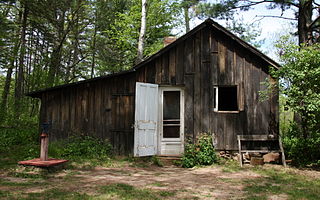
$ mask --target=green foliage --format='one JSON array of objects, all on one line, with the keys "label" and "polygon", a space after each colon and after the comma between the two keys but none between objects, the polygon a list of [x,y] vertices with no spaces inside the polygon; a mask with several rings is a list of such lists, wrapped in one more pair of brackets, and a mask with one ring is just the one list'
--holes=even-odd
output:
[{"label": "green foliage", "polygon": [[306,138],[301,137],[302,134],[297,124],[293,122],[292,122],[288,130],[288,131],[283,134],[283,143],[285,150],[288,159],[293,159],[292,164],[298,166],[303,166],[310,165],[316,167],[320,167],[320,153],[319,149],[320,145],[320,134],[318,133],[313,133],[310,137]]},{"label": "green foliage", "polygon": [[279,98],[279,110],[280,114],[279,118],[280,134],[283,135],[288,131],[290,127],[290,123],[292,122],[293,118],[293,113],[292,111],[286,104],[287,97],[283,95],[280,95]]},{"label": "green foliage", "polygon": [[156,156],[152,156],[151,160],[153,164],[157,166],[162,167],[164,166],[160,159]]},{"label": "green foliage", "polygon": [[[34,128],[15,129],[13,128],[0,128],[0,168],[10,166],[20,160],[29,159],[34,158],[39,156],[38,133],[38,131]],[[4,155],[5,153],[10,159],[3,160],[1,159]]]},{"label": "green foliage", "polygon": [[[109,42],[110,47],[116,51],[113,57],[117,57],[117,61],[114,64],[114,71],[117,71],[127,69],[133,66],[137,55],[137,47],[141,22],[141,5],[140,0],[135,0],[127,4],[129,9],[116,13],[117,19],[108,30],[104,30],[104,33],[112,39]],[[147,18],[145,42],[144,55],[146,57],[151,55],[163,47],[163,37],[171,35],[170,33],[175,24],[175,18],[178,13],[177,3],[167,0],[161,1],[153,0],[149,0],[147,8]],[[103,68],[101,68],[102,72]]]},{"label": "green foliage", "polygon": [[281,55],[281,59],[284,64],[279,70],[273,71],[273,75],[279,79],[279,86],[281,91],[287,98],[286,104],[293,111],[300,115],[301,119],[301,131],[304,138],[312,137],[312,134],[316,134],[320,133],[320,66],[320,44],[315,44],[311,46],[306,46],[302,45],[301,47],[288,41],[288,37],[283,37],[276,46],[280,49]]},{"label": "green foliage", "polygon": [[[302,46],[295,45],[288,37],[282,37],[276,47],[279,49],[283,66],[278,70],[271,69],[271,74],[280,81],[278,81],[279,85],[277,85],[272,82],[268,82],[268,91],[264,91],[265,96],[271,96],[270,91],[279,88],[281,93],[280,98],[280,107],[281,111],[280,118],[280,126],[284,144],[288,158],[292,159],[294,165],[303,165],[315,163],[319,163],[320,158],[320,154],[317,150],[320,146],[320,89],[319,85],[320,81],[320,44],[315,44],[311,46],[302,45]],[[298,125],[294,123],[288,123],[293,117],[291,112],[295,112],[301,119]]]},{"label": "green foliage", "polygon": [[182,162],[182,167],[190,168],[195,166],[206,165],[210,165],[216,162],[217,161],[217,157],[215,153],[215,150],[212,144],[212,136],[208,134],[201,134],[199,138],[197,143],[195,144],[189,143],[191,144],[186,144],[185,148],[185,152],[181,160]]},{"label": "green foliage", "polygon": [[106,140],[103,141],[99,139],[88,136],[73,136],[75,137],[70,137],[66,143],[62,141],[55,142],[51,144],[50,143],[49,151],[49,155],[55,157],[68,158],[66,159],[76,160],[82,158],[93,158],[100,159],[107,158],[111,155],[112,151],[112,147],[110,143]]}]

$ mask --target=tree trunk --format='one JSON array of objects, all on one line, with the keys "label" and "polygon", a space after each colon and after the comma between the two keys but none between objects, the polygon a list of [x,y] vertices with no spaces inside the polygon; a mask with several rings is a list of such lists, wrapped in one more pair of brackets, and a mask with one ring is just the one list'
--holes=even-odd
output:
[{"label": "tree trunk", "polygon": [[0,123],[5,119],[7,112],[7,106],[8,98],[10,91],[11,80],[12,76],[13,68],[11,65],[8,69],[7,73],[4,87],[2,95],[2,99],[0,109]]},{"label": "tree trunk", "polygon": [[312,0],[300,0],[298,15],[298,30],[299,44],[305,43],[306,45],[310,45],[313,43],[312,38],[312,29],[310,26],[312,22],[312,8],[313,8],[312,4]]},{"label": "tree trunk", "polygon": [[24,69],[25,65],[24,60],[26,49],[26,33],[27,25],[28,9],[26,3],[22,6],[24,6],[22,17],[21,25],[20,42],[21,43],[20,48],[19,62],[17,70],[17,77],[15,87],[15,102],[14,100],[15,108],[15,113],[17,118],[19,118],[21,111],[21,99],[24,92]]},{"label": "tree trunk", "polygon": [[184,17],[185,23],[186,33],[190,31],[190,21],[189,12],[189,8],[187,7],[182,8],[184,9]]},{"label": "tree trunk", "polygon": [[58,24],[57,29],[55,34],[56,38],[53,45],[53,50],[50,61],[49,68],[47,84],[47,87],[51,87],[55,85],[55,82],[57,78],[58,74],[60,70],[61,60],[61,52],[63,45],[64,41],[66,38],[66,34],[67,34],[64,27],[65,23],[65,11],[59,10],[59,13],[57,13],[56,22]]},{"label": "tree trunk", "polygon": [[147,8],[146,10],[147,4],[147,0],[142,0],[142,4],[141,19],[141,26],[139,38],[138,45],[138,53],[136,63],[138,63],[142,61],[143,59],[144,44],[145,38],[146,26],[146,22]]},{"label": "tree trunk", "polygon": [[92,55],[91,70],[91,78],[94,78],[94,71],[95,65],[96,49],[96,40],[97,28],[96,24],[97,22],[95,19],[94,30],[93,38],[92,47]]},{"label": "tree trunk", "polygon": [[[12,54],[10,57],[10,64],[7,71],[5,82],[2,94],[2,98],[0,106],[0,123],[6,118],[8,102],[8,97],[10,93],[10,90],[12,78],[13,69],[15,68],[15,60],[18,54],[19,46],[20,48],[20,43],[18,38],[19,32],[20,31],[16,29],[14,35],[12,36],[14,41],[14,45],[13,49]],[[18,25],[21,21],[22,17],[22,13],[20,12],[15,21]]]}]

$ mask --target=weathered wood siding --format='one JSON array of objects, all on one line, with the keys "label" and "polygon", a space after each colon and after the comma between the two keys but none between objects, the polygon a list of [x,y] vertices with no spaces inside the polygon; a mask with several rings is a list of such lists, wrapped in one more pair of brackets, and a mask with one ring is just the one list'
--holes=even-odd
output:
[{"label": "weathered wood siding", "polygon": [[[166,86],[170,85],[183,87],[185,92],[185,135],[187,139],[196,140],[197,134],[203,132],[213,133],[218,143],[216,148],[220,150],[237,150],[236,134],[277,134],[278,126],[278,112],[277,95],[268,101],[260,102],[258,92],[265,88],[260,83],[268,77],[268,64],[257,56],[226,37],[224,34],[208,26],[200,30],[164,53],[139,68],[134,72],[67,87],[42,93],[42,104],[40,122],[52,121],[51,138],[56,139],[66,138],[72,134],[83,134],[109,139],[118,154],[128,154],[133,152],[133,131],[135,99],[135,82],[147,82]],[[217,85],[238,85],[239,113],[222,113],[213,111],[213,88]]]},{"label": "weathered wood siding", "polygon": [[74,135],[88,135],[104,139],[108,139],[114,147],[115,152],[119,154],[127,154],[133,151],[133,131],[132,126],[134,119],[134,110],[135,74],[131,73],[120,77],[113,77],[111,78],[64,88],[54,91],[44,93],[42,97],[42,107],[40,117],[40,123],[51,121],[52,125],[50,132],[50,140],[62,139]]},{"label": "weathered wood siding", "polygon": [[[137,70],[138,81],[144,82],[155,83],[160,85],[174,85],[184,87],[185,93],[185,135],[188,139],[195,140],[197,135],[204,132],[213,133],[217,141],[217,149],[224,150],[237,150],[237,134],[278,134],[278,112],[277,95],[270,100],[262,102],[259,98],[259,91],[265,89],[265,86],[260,83],[271,77],[268,74],[269,64],[231,40],[220,32],[208,27],[198,32],[157,58],[151,63]],[[237,85],[238,89],[239,113],[233,113],[213,112],[213,86],[220,86],[232,85]]]}]

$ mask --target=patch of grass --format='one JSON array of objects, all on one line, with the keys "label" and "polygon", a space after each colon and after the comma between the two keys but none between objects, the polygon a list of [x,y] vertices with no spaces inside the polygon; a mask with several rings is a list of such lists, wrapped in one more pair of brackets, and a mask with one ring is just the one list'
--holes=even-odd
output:
[{"label": "patch of grass", "polygon": [[10,199],[12,196],[12,194],[8,191],[6,191],[0,190],[0,198],[6,199]]},{"label": "patch of grass", "polygon": [[248,199],[266,199],[270,195],[279,195],[283,194],[287,195],[289,199],[313,199],[315,200],[320,199],[320,180],[312,180],[305,178],[307,177],[302,176],[282,170],[270,169],[265,169],[258,167],[252,170],[263,175],[264,177],[253,179],[243,181],[246,186],[244,189],[247,193]]},{"label": "patch of grass", "polygon": [[18,178],[33,179],[45,179],[49,178],[49,176],[55,173],[55,171],[51,171],[47,169],[43,168],[31,167],[30,166],[24,167],[20,166],[16,166],[16,167],[9,170],[7,170],[8,177],[9,176]]},{"label": "patch of grass", "polygon": [[45,185],[46,183],[36,181],[34,182],[35,181],[21,182],[14,182],[10,181],[0,180],[0,185],[3,186],[9,186],[16,187],[14,186],[25,187],[32,186]]},{"label": "patch of grass", "polygon": [[164,183],[160,182],[155,182],[151,184],[154,186],[161,187],[165,187],[166,185]]},{"label": "patch of grass", "polygon": [[68,199],[79,200],[83,200],[90,199],[90,196],[86,194],[81,194],[81,193],[64,190],[56,188],[51,188],[53,189],[50,189],[40,193],[30,193],[26,194],[28,195],[26,199]]},{"label": "patch of grass", "polygon": [[160,191],[159,194],[160,196],[165,197],[171,197],[175,195],[177,193],[174,191]]},{"label": "patch of grass", "polygon": [[239,162],[238,162],[234,160],[220,160],[220,164],[223,165],[222,173],[223,172],[229,173],[238,172],[245,169],[245,168],[240,167]]},{"label": "patch of grass", "polygon": [[161,199],[164,197],[174,196],[176,192],[170,191],[160,191],[160,192],[148,189],[138,189],[130,185],[126,184],[119,183],[117,184],[112,184],[104,186],[101,187],[100,191],[102,196],[100,197],[107,197],[111,198],[112,197],[116,199],[135,200],[142,200],[140,199],[149,200],[154,200]]}]

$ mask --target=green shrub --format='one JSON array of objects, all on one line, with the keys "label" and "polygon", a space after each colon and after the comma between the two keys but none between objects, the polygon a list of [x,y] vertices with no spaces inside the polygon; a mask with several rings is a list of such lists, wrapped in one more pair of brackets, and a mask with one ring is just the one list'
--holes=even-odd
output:
[{"label": "green shrub", "polygon": [[215,153],[215,150],[212,144],[212,136],[208,134],[201,134],[199,138],[198,142],[195,144],[190,143],[185,145],[185,152],[181,160],[182,162],[182,167],[190,168],[195,166],[206,165],[210,165],[216,162],[217,161],[217,157]]},{"label": "green shrub", "polygon": [[288,159],[292,159],[294,165],[299,166],[303,166],[312,164],[315,165],[319,165],[320,163],[320,133],[316,132],[309,134],[309,138],[303,138],[300,130],[296,124],[295,123],[291,123],[289,130],[283,135],[283,143],[287,157]]},{"label": "green shrub", "polygon": [[0,151],[6,151],[12,149],[13,146],[22,145],[30,145],[37,144],[38,142],[38,136],[39,138],[38,131],[34,128],[23,128],[25,129],[19,128],[0,128]]},{"label": "green shrub", "polygon": [[59,157],[71,159],[76,158],[74,159],[83,158],[99,158],[108,157],[111,155],[112,147],[110,143],[106,140],[105,141],[95,138],[88,136],[77,136],[73,137],[70,137],[66,143],[65,143],[61,141],[56,142],[50,145],[49,150],[49,155],[57,157]]}]

